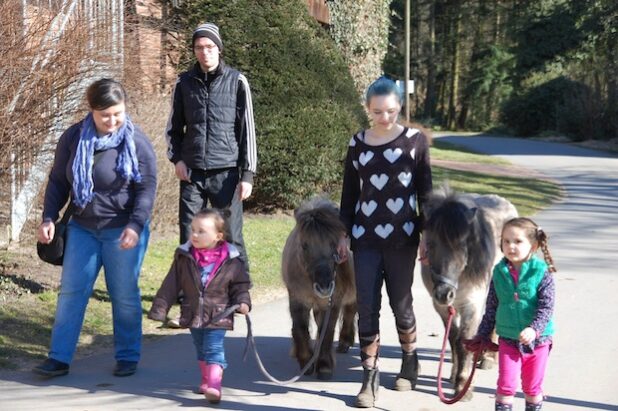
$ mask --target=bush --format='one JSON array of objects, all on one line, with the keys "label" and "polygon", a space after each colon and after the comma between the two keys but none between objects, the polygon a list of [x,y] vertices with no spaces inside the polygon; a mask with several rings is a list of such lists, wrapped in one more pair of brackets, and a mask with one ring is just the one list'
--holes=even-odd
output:
[{"label": "bush", "polygon": [[523,136],[532,136],[547,130],[555,130],[580,140],[597,137],[603,133],[603,128],[598,126],[602,115],[602,108],[598,98],[594,97],[592,91],[585,85],[562,76],[546,82],[510,99],[501,108],[501,121],[518,135]]},{"label": "bush", "polygon": [[[254,195],[248,206],[261,208],[292,208],[309,195],[330,190],[341,182],[342,162],[350,136],[365,124],[366,118],[347,67],[327,33],[308,14],[305,3],[297,0],[283,0],[275,2],[192,0],[183,3],[181,18],[183,26],[190,30],[205,21],[215,22],[219,26],[224,46],[223,56],[226,62],[242,71],[247,76],[252,89],[258,144],[258,173],[256,177]],[[193,61],[189,46],[185,61]]]}]

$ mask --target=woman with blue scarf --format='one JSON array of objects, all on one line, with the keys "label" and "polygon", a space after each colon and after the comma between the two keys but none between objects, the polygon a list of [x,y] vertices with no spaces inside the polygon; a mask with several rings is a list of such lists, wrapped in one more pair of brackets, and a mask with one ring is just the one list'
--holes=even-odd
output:
[{"label": "woman with blue scarf", "polygon": [[102,78],[88,87],[86,95],[90,110],[86,117],[66,130],[59,140],[44,199],[43,220],[37,231],[38,242],[48,243],[54,238],[55,222],[69,200],[74,211],[68,226],[60,289],[48,358],[33,370],[37,374],[53,377],[67,374],[76,348],[87,304],[99,272],[103,268],[112,306],[116,366],[113,374],[117,376],[126,376],[135,373],[140,358],[142,309],[138,280],[149,237],[149,223],[155,198],[156,184],[156,158],[150,141],[131,121],[125,111],[126,92],[118,81]]}]

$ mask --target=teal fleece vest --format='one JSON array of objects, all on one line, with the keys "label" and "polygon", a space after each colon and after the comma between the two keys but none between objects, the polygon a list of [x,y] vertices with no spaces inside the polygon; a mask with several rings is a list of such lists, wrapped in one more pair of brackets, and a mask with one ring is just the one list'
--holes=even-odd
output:
[{"label": "teal fleece vest", "polygon": [[[499,302],[496,315],[496,331],[499,336],[511,339],[518,340],[522,330],[530,325],[534,318],[537,308],[537,289],[547,271],[547,263],[534,256],[522,264],[517,286],[514,285],[513,279],[509,272],[505,259],[496,265],[493,272],[493,282],[497,297]],[[543,336],[554,335],[553,317],[541,334]]]}]

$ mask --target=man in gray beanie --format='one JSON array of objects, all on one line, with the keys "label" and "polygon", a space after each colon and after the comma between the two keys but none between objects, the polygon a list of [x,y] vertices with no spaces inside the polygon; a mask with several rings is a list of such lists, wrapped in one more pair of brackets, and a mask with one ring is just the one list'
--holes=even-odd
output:
[{"label": "man in gray beanie", "polygon": [[248,269],[249,265],[242,233],[242,201],[251,195],[257,160],[256,140],[251,93],[247,79],[242,73],[225,64],[221,57],[223,43],[217,26],[212,23],[203,23],[195,29],[192,36],[192,48],[197,61],[191,69],[180,74],[174,87],[172,107],[166,131],[166,138],[168,145],[168,157],[175,167],[175,172],[180,182],[179,222],[181,244],[187,243],[191,236],[190,223],[196,212],[208,206],[230,211],[228,241],[236,246]]}]

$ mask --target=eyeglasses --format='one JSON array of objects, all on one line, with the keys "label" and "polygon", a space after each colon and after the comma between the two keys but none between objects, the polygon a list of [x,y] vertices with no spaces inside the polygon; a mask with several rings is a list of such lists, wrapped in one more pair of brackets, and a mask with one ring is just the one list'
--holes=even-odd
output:
[{"label": "eyeglasses", "polygon": [[218,49],[219,48],[215,45],[208,45],[206,46],[195,46],[194,49],[195,52],[200,52],[205,51],[209,53],[211,53]]}]

